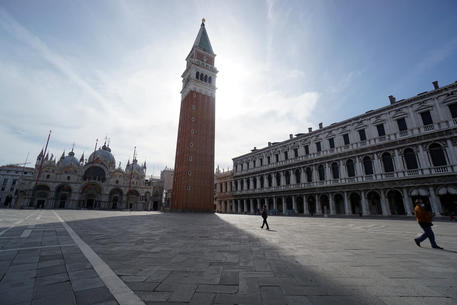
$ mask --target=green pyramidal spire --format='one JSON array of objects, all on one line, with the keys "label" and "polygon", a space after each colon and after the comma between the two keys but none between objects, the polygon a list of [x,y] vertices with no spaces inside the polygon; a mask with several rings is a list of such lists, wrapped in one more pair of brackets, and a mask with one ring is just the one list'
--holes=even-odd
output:
[{"label": "green pyramidal spire", "polygon": [[214,54],[208,35],[205,28],[205,19],[202,19],[202,22],[200,30],[194,43],[194,46],[196,46],[205,51],[209,53]]}]

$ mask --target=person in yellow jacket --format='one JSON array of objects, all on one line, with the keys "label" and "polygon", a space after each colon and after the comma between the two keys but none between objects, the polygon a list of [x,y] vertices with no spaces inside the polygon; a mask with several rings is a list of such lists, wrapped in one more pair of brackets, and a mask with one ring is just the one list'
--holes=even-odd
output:
[{"label": "person in yellow jacket", "polygon": [[414,239],[417,246],[421,247],[420,244],[423,241],[428,238],[431,244],[432,248],[439,249],[444,249],[437,245],[435,241],[435,237],[433,231],[431,227],[433,226],[432,221],[432,213],[425,209],[425,204],[420,199],[416,199],[416,205],[414,211],[417,220],[420,226],[424,232],[420,237]]}]

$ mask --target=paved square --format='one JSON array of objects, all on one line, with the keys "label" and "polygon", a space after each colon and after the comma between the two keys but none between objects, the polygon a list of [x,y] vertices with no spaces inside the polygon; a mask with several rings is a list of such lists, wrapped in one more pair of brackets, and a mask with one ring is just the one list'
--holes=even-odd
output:
[{"label": "paved square", "polygon": [[[427,240],[419,249],[412,240],[421,229],[413,220],[288,217],[269,217],[271,231],[260,229],[261,220],[259,216],[240,215],[178,214],[173,213],[57,210],[0,210],[0,304],[134,304],[124,289],[130,290],[146,304],[390,304],[457,304],[457,223],[436,222],[434,228],[438,243],[446,250],[431,249]],[[78,243],[60,221],[58,214],[87,247]],[[112,286],[116,279],[127,287]],[[94,250],[95,257],[86,253]],[[118,300],[119,295],[128,296]],[[94,263],[98,256],[100,263]]]}]

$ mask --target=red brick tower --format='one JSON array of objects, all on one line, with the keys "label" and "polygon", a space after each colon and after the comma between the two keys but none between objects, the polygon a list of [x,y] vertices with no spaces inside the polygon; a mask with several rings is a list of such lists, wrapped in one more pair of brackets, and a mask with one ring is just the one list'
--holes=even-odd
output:
[{"label": "red brick tower", "polygon": [[172,211],[214,212],[214,154],[215,132],[215,83],[217,70],[214,66],[215,55],[212,49],[205,27],[205,20],[203,19],[199,32],[192,48],[186,59],[187,63],[186,69],[182,75],[183,81],[183,87],[181,93],[181,105],[175,161],[171,206]]}]

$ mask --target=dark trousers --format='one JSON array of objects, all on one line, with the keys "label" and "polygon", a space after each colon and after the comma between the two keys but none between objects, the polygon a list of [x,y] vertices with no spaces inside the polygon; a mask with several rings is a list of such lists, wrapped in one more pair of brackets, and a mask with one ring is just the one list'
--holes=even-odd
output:
[{"label": "dark trousers", "polygon": [[265,218],[264,217],[263,222],[261,228],[265,227],[263,226],[266,225],[266,226],[269,231],[269,226],[267,222],[267,219]]},{"label": "dark trousers", "polygon": [[416,238],[416,239],[419,243],[423,241],[428,238],[430,242],[432,247],[437,247],[437,245],[435,241],[435,238],[434,233],[430,225],[429,224],[425,225],[421,224],[420,225],[424,232],[420,237]]}]

